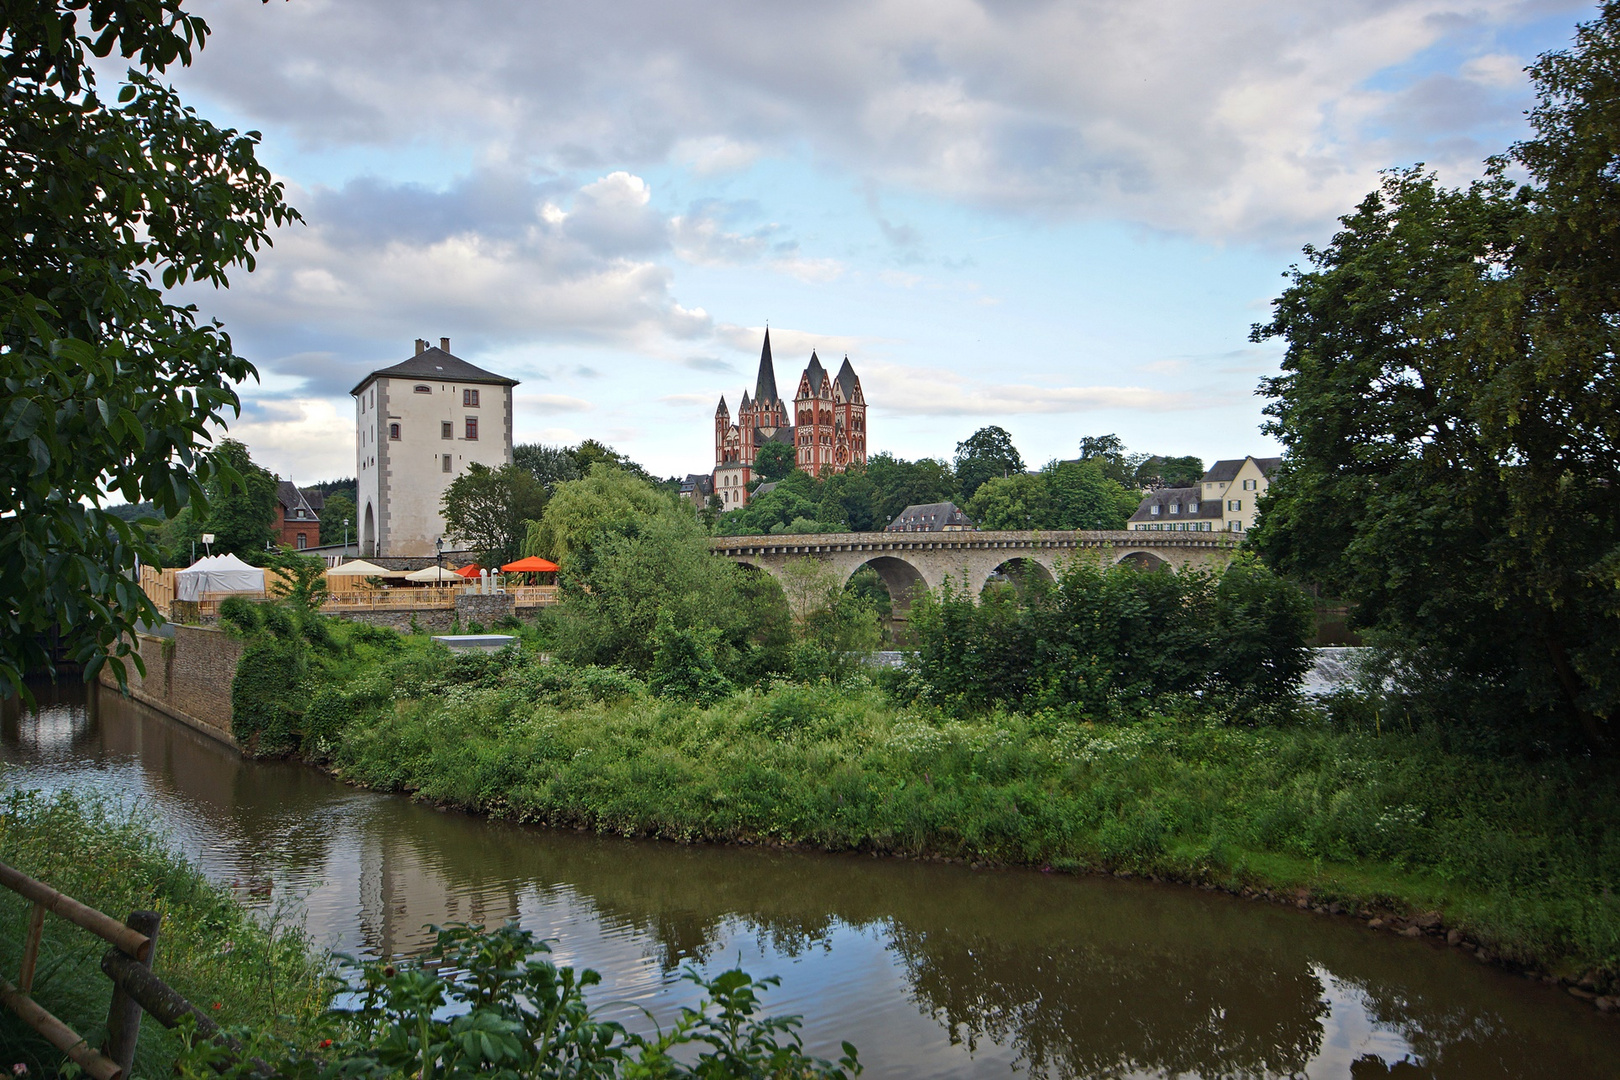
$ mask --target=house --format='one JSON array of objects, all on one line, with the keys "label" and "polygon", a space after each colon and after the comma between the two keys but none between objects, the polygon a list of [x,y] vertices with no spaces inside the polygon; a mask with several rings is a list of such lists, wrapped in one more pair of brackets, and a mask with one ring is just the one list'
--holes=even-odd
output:
[{"label": "house", "polygon": [[325,497],[318,491],[303,491],[290,481],[279,481],[277,492],[278,503],[277,538],[281,545],[301,549],[319,545],[319,513]]},{"label": "house", "polygon": [[444,491],[475,462],[495,469],[513,462],[513,389],[518,381],[479,368],[450,353],[450,338],[441,338],[437,349],[417,338],[414,355],[398,364],[373,371],[351,391],[356,403],[358,535],[362,557],[432,556],[446,528],[440,509]]},{"label": "house", "polygon": [[681,482],[679,490],[680,497],[699,509],[704,508],[714,493],[713,475],[709,474],[688,474]]},{"label": "house", "polygon": [[977,525],[950,501],[930,504],[915,504],[907,507],[885,528],[886,532],[940,532],[977,530]]},{"label": "house", "polygon": [[1147,494],[1126,526],[1131,531],[1223,531],[1241,533],[1251,530],[1257,518],[1257,500],[1267,491],[1270,476],[1281,463],[1282,458],[1248,458],[1216,461],[1205,473],[1196,487],[1158,489]]}]

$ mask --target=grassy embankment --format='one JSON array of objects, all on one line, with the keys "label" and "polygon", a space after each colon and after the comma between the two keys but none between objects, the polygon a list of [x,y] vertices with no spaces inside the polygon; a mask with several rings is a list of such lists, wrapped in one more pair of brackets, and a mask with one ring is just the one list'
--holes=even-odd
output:
[{"label": "grassy embankment", "polygon": [[1431,733],[1335,724],[1309,714],[1287,725],[1255,728],[1165,716],[1103,726],[998,712],[966,720],[929,707],[898,708],[864,678],[841,689],[788,685],[734,694],[707,707],[649,696],[640,682],[615,670],[447,655],[417,638],[395,658],[351,666],[310,711],[305,748],[357,783],[506,818],[689,841],[780,842],[1081,871],[1113,869],[1240,888],[1307,889],[1315,902],[1402,912],[1440,911],[1446,924],[1508,959],[1570,972],[1596,967],[1615,972],[1620,948],[1620,793],[1601,764],[1559,759],[1530,761],[1459,751]]},{"label": "grassy embankment", "polygon": [[[312,1023],[326,1003],[325,969],[300,932],[267,928],[165,844],[137,815],[70,792],[48,798],[32,792],[12,791],[0,803],[0,859],[87,904],[120,919],[138,908],[162,913],[155,969],[165,981],[224,1024],[248,1024],[295,1038]],[[107,944],[56,916],[47,915],[34,989],[34,999],[94,1045],[102,1044],[111,986],[98,965]],[[63,1058],[8,1010],[0,1009],[0,1070],[27,1064],[31,1075],[54,1075]],[[181,1047],[177,1036],[147,1017],[142,1025],[134,1074],[145,1077],[169,1076]],[[0,890],[0,968],[15,978],[31,905],[8,890]]]}]

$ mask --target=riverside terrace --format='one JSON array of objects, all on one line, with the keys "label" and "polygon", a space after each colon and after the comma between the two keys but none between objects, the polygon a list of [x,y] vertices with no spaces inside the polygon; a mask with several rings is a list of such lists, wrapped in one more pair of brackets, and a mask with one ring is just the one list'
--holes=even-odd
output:
[{"label": "riverside terrace", "polygon": [[716,538],[709,543],[714,554],[779,575],[790,560],[809,557],[826,562],[845,581],[862,566],[870,565],[888,588],[897,618],[902,618],[918,585],[937,590],[948,580],[966,584],[975,596],[997,571],[1014,579],[1031,574],[1053,579],[1060,561],[1089,556],[1112,563],[1130,563],[1146,569],[1223,566],[1237,550],[1238,538],[1217,532],[1055,531],[971,531],[931,533],[838,533]]}]

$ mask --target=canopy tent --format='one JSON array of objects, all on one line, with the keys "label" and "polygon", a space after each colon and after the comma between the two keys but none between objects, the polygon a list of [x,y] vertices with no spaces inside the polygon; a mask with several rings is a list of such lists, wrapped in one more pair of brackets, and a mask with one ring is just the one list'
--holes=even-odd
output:
[{"label": "canopy tent", "polygon": [[265,575],[262,569],[250,566],[232,554],[201,558],[190,567],[176,571],[175,577],[175,598],[189,602],[200,600],[204,593],[263,593],[265,589]]},{"label": "canopy tent", "polygon": [[537,556],[529,556],[504,565],[500,568],[504,572],[556,572],[559,568],[557,564]]},{"label": "canopy tent", "polygon": [[327,576],[358,576],[369,577],[398,578],[407,576],[404,571],[391,570],[363,560],[357,559],[332,568],[327,571]]},{"label": "canopy tent", "polygon": [[405,579],[412,582],[425,583],[459,583],[463,581],[463,577],[452,570],[439,566],[429,566],[405,575]]}]

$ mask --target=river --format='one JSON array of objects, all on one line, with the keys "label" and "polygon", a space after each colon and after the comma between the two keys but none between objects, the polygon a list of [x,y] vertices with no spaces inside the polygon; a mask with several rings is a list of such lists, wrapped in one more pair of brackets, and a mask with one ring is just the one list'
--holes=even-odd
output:
[{"label": "river", "polygon": [[869,1077],[1445,1077],[1620,1077],[1620,1022],[1550,987],[1481,964],[1460,950],[1373,932],[1354,921],[1151,883],[839,855],[647,842],[505,825],[353,789],[300,765],[243,761],[225,747],[114,693],[43,687],[36,715],[8,704],[0,718],[0,785],[92,789],[142,806],[207,873],[269,916],[301,920],[318,945],[374,957],[422,950],[429,922],[517,920],[555,943],[555,959],[602,972],[595,996],[613,1017],[645,1029],[639,1005],[664,1022],[696,997],[679,975],[686,964],[711,973],[733,965],[783,980],[766,998],[770,1013],[802,1013],[811,1052],[835,1058],[842,1038],[857,1044]]}]

